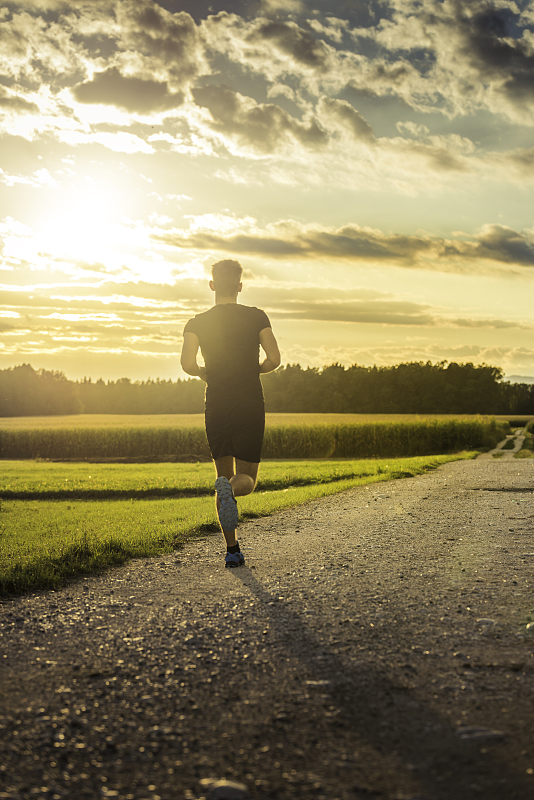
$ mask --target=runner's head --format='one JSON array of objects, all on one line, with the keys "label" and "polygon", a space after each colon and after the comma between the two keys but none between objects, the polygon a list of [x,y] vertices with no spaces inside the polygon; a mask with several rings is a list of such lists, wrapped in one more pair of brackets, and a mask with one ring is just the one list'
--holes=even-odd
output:
[{"label": "runner's head", "polygon": [[211,288],[221,297],[236,297],[241,289],[241,284],[242,268],[238,261],[227,259],[215,263],[211,268],[212,280],[210,283]]}]

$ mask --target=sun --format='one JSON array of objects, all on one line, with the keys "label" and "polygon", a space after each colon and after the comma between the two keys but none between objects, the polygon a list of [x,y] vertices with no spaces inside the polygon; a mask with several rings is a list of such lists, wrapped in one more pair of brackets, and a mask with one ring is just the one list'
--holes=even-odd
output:
[{"label": "sun", "polygon": [[60,201],[53,208],[48,209],[41,222],[40,245],[48,253],[57,258],[88,262],[105,262],[111,255],[116,237],[116,227],[120,218],[120,193],[110,187],[102,188],[91,188],[80,187],[63,194]]}]

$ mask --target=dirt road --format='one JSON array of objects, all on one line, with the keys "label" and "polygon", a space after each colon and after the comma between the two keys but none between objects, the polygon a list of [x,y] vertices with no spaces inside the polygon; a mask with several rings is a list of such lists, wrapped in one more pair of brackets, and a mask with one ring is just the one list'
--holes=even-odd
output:
[{"label": "dirt road", "polygon": [[[243,525],[240,536],[247,565],[235,570],[224,570],[222,539],[207,536],[169,557],[133,562],[108,574],[83,580],[60,591],[2,602],[0,772],[0,798],[174,800],[232,796],[262,800],[508,800],[534,797],[534,627],[528,631],[529,612],[534,612],[534,461],[505,458],[451,463],[428,475],[360,488]],[[206,780],[224,778],[245,784],[247,790],[208,789]]]}]

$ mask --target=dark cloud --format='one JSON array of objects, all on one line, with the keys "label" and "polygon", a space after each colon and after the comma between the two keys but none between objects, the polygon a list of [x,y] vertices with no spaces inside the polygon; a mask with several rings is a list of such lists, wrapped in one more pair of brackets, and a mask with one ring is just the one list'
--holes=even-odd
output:
[{"label": "dark cloud", "polygon": [[452,263],[456,268],[471,269],[484,261],[498,262],[522,267],[534,267],[534,241],[527,236],[500,225],[485,226],[479,235],[470,241],[460,240],[446,240],[442,238],[391,234],[387,235],[379,231],[364,229],[354,225],[332,230],[300,227],[293,223],[269,233],[219,235],[209,232],[199,232],[190,234],[173,232],[163,235],[154,235],[154,240],[183,249],[207,250],[227,253],[286,258],[337,258],[346,260],[391,263],[403,266],[450,270]]},{"label": "dark cloud", "polygon": [[0,108],[4,108],[8,110],[13,110],[18,112],[35,113],[39,113],[39,108],[35,103],[30,102],[19,96],[9,94],[9,93],[0,86]]},{"label": "dark cloud", "polygon": [[233,91],[225,86],[205,86],[193,90],[193,96],[197,105],[209,109],[213,119],[212,127],[215,131],[234,138],[241,143],[265,153],[275,152],[282,145],[292,139],[307,147],[315,148],[326,144],[328,139],[327,134],[314,119],[307,124],[299,121],[279,106],[272,104],[262,104]]},{"label": "dark cloud", "polygon": [[261,0],[158,0],[158,5],[165,8],[169,11],[175,13],[179,11],[184,11],[190,14],[197,22],[197,23],[211,15],[215,15],[221,12],[225,12],[229,14],[236,14],[244,18],[252,17],[260,10]]},{"label": "dark cloud", "polygon": [[296,320],[309,320],[390,325],[408,325],[427,326],[436,324],[433,317],[424,311],[424,307],[413,303],[390,301],[349,301],[347,302],[325,303],[321,302],[309,303],[292,302],[287,308],[278,308],[269,314],[274,318],[290,318]]},{"label": "dark cloud", "polygon": [[9,322],[2,319],[0,319],[0,333],[9,333],[19,328],[20,327],[12,322]]},{"label": "dark cloud", "polygon": [[485,0],[477,0],[468,4],[455,0],[453,16],[449,20],[449,24],[464,42],[458,52],[473,66],[479,71],[483,86],[491,80],[499,79],[503,81],[499,91],[508,98],[518,103],[524,100],[534,100],[534,56],[529,42],[521,37],[525,26],[524,19],[520,22],[518,13],[511,7],[496,8]]},{"label": "dark cloud", "polygon": [[534,147],[530,148],[525,148],[519,149],[507,155],[507,159],[515,166],[519,167],[523,171],[531,172],[534,168]]},{"label": "dark cloud", "polygon": [[343,126],[357,140],[365,141],[369,143],[374,143],[376,139],[375,135],[370,125],[360,113],[348,102],[324,96],[322,97],[319,105],[320,109],[339,121]]},{"label": "dark cloud", "polygon": [[363,96],[394,96],[418,110],[439,110],[447,114],[463,114],[485,105],[494,111],[500,106],[504,113],[525,114],[534,99],[534,56],[530,39],[534,24],[522,11],[528,5],[503,2],[498,4],[483,0],[472,0],[467,3],[462,0],[413,2],[409,0],[396,0],[379,8],[374,20],[352,32],[367,56],[366,69],[347,80],[347,87]]},{"label": "dark cloud", "polygon": [[534,266],[534,241],[508,227],[500,225],[486,226],[482,233],[477,237],[479,243],[475,250],[480,257],[487,258],[507,263],[530,267]]},{"label": "dark cloud", "polygon": [[[295,13],[293,8],[285,8],[278,4],[273,12],[269,3],[261,0],[158,0],[158,4],[171,12],[186,11],[198,22],[210,15],[215,15],[221,12],[238,15],[245,19],[253,19],[261,14],[268,17],[272,14],[276,18]],[[306,0],[302,4],[305,15],[309,17],[318,13],[349,20],[354,24],[363,24],[374,18],[375,0]]]},{"label": "dark cloud", "polygon": [[398,146],[399,150],[408,155],[413,155],[424,160],[433,171],[440,172],[465,172],[469,171],[469,166],[453,152],[443,147],[430,144],[415,142],[410,142]]},{"label": "dark cloud", "polygon": [[171,233],[161,236],[153,236],[157,240],[182,248],[188,248],[280,257],[331,257],[360,260],[411,261],[418,253],[431,252],[436,248],[433,241],[416,237],[402,236],[386,236],[378,232],[370,232],[355,226],[347,226],[335,231],[294,228],[278,235],[258,234],[238,234],[226,236],[203,232],[188,235]]},{"label": "dark cloud", "polygon": [[115,66],[102,72],[96,73],[92,80],[77,84],[72,90],[74,96],[80,103],[99,103],[113,105],[134,112],[146,113],[151,111],[164,110],[183,104],[184,96],[182,92],[173,93],[169,91],[167,83],[133,77],[124,77]]},{"label": "dark cloud", "polygon": [[249,42],[262,41],[267,41],[284,54],[292,57],[295,62],[311,68],[320,72],[325,72],[330,66],[330,48],[323,42],[315,38],[308,32],[298,27],[295,23],[278,21],[264,21],[247,37]]},{"label": "dark cloud", "polygon": [[[480,328],[487,329],[532,329],[533,325],[526,325],[520,322],[495,319],[475,319],[461,318],[449,319],[437,311],[424,305],[406,301],[382,300],[314,301],[302,302],[297,299],[284,300],[284,293],[279,293],[278,298],[271,306],[270,317],[288,319],[390,325],[410,325],[430,327]],[[315,289],[315,294],[320,293],[321,289]]]},{"label": "dark cloud", "polygon": [[520,95],[527,86],[530,94],[534,88],[534,58],[527,43],[518,39],[515,24],[517,16],[511,8],[493,8],[485,2],[470,4],[472,13],[472,6],[478,6],[479,10],[475,14],[465,15],[464,3],[456,2],[458,12],[457,21],[463,31],[466,42],[465,51],[468,57],[481,68],[494,74],[509,75],[505,85],[507,91]]},{"label": "dark cloud", "polygon": [[183,11],[170,13],[151,0],[124,0],[116,6],[117,21],[121,27],[121,39],[128,48],[150,58],[152,63],[158,64],[163,69],[173,75],[183,85],[198,75],[201,61],[202,50],[198,28],[190,15]]},{"label": "dark cloud", "polygon": [[393,63],[389,63],[382,61],[376,63],[371,67],[370,77],[373,82],[386,84],[389,87],[394,87],[398,88],[411,79],[416,74],[416,70],[409,61],[400,60]]},{"label": "dark cloud", "polygon": [[[12,290],[0,289],[0,306],[23,315],[26,309],[43,309],[48,314],[53,312],[66,313],[106,313],[120,312],[120,316],[149,316],[156,313],[160,318],[166,314],[175,315],[178,311],[200,305],[209,305],[212,295],[208,287],[208,277],[204,282],[191,279],[178,279],[172,284],[157,284],[144,281],[121,283],[116,283],[111,280],[102,282],[88,287],[73,286],[69,288],[59,288],[53,285],[29,292],[16,287]],[[132,305],[132,298],[148,301],[146,305]]]},{"label": "dark cloud", "polygon": [[475,319],[458,318],[451,321],[455,327],[470,328],[508,329],[526,329],[531,330],[533,326],[515,321],[513,322],[496,319],[483,319],[479,320]]}]

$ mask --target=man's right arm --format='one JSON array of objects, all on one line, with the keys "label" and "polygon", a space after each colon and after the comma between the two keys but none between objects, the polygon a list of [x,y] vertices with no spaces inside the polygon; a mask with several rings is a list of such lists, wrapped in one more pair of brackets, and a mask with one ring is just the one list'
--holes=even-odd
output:
[{"label": "man's right arm", "polygon": [[266,357],[264,361],[260,365],[260,373],[264,374],[273,371],[280,365],[281,361],[280,353],[276,339],[271,328],[268,327],[261,330],[259,336],[260,344],[265,353]]},{"label": "man's right arm", "polygon": [[187,374],[199,377],[206,382],[206,372],[205,367],[197,365],[197,356],[200,344],[197,334],[189,332],[184,334],[184,341],[180,359],[182,368]]}]

